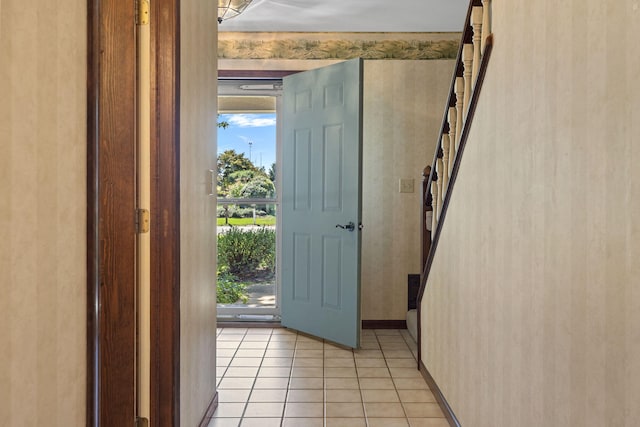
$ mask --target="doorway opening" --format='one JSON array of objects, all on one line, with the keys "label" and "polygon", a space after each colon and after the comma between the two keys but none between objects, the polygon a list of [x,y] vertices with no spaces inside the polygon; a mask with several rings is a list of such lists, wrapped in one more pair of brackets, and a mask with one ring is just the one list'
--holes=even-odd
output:
[{"label": "doorway opening", "polygon": [[278,110],[281,103],[282,80],[219,80],[218,89],[217,211],[217,316],[219,321],[280,321],[279,251],[280,240],[278,212],[280,201],[278,165],[280,156],[280,128],[278,118]]}]

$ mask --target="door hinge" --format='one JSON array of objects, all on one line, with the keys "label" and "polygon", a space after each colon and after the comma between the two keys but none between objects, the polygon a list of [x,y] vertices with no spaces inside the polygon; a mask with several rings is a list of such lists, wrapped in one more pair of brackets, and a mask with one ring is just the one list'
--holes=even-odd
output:
[{"label": "door hinge", "polygon": [[149,420],[146,418],[141,417],[137,417],[135,421],[135,423],[134,427],[148,427],[149,425]]},{"label": "door hinge", "polygon": [[149,0],[136,0],[136,25],[149,25]]},{"label": "door hinge", "polygon": [[146,209],[137,209],[136,214],[136,229],[138,234],[143,234],[149,232],[150,222],[150,212]]}]

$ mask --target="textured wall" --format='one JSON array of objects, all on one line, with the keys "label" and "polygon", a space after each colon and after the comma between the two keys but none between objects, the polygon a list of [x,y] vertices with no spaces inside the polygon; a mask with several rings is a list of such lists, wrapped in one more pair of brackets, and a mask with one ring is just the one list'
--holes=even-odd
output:
[{"label": "textured wall", "polygon": [[86,351],[86,147],[86,1],[62,0],[54,3],[1,0],[0,8],[0,426],[79,426],[85,423]]},{"label": "textured wall", "polygon": [[[363,160],[363,217],[362,252],[362,318],[366,320],[404,320],[407,312],[407,274],[420,274],[420,192],[423,168],[432,162],[454,64],[453,60],[409,61],[365,61],[364,71]],[[399,193],[399,181],[402,177],[414,179],[414,193]]]},{"label": "textured wall", "polygon": [[217,11],[214,2],[181,2],[181,102],[180,106],[181,228],[181,356],[180,379],[181,426],[196,426],[202,418],[214,394],[216,385],[215,362],[216,309],[215,282],[215,196],[208,196],[211,180],[207,170],[216,168],[216,117],[217,111],[216,46]]},{"label": "textured wall", "polygon": [[607,2],[592,0],[566,2],[521,0],[493,3],[495,47],[423,304],[423,359],[464,426],[640,426],[640,213],[640,49],[636,40],[640,30],[640,8],[638,0]]}]

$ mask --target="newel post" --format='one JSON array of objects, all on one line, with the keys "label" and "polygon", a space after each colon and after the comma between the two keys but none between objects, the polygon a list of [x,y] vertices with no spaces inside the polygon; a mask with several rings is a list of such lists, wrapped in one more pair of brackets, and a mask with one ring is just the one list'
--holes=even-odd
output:
[{"label": "newel post", "polygon": [[431,166],[428,166],[423,169],[422,178],[423,211],[422,216],[422,249],[421,247],[422,255],[422,262],[421,271],[424,269],[430,249],[432,234],[433,217],[432,198],[428,185],[431,172]]}]

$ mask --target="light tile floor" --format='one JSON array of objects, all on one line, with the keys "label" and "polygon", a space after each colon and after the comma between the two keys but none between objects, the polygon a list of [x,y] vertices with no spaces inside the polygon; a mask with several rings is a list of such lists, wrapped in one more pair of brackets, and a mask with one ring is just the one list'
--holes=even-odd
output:
[{"label": "light tile floor", "polygon": [[445,427],[449,425],[424,380],[416,368],[416,344],[406,330],[363,330],[360,349],[354,351],[283,328],[222,328],[217,331],[217,364],[219,405],[208,427],[317,427]]}]

